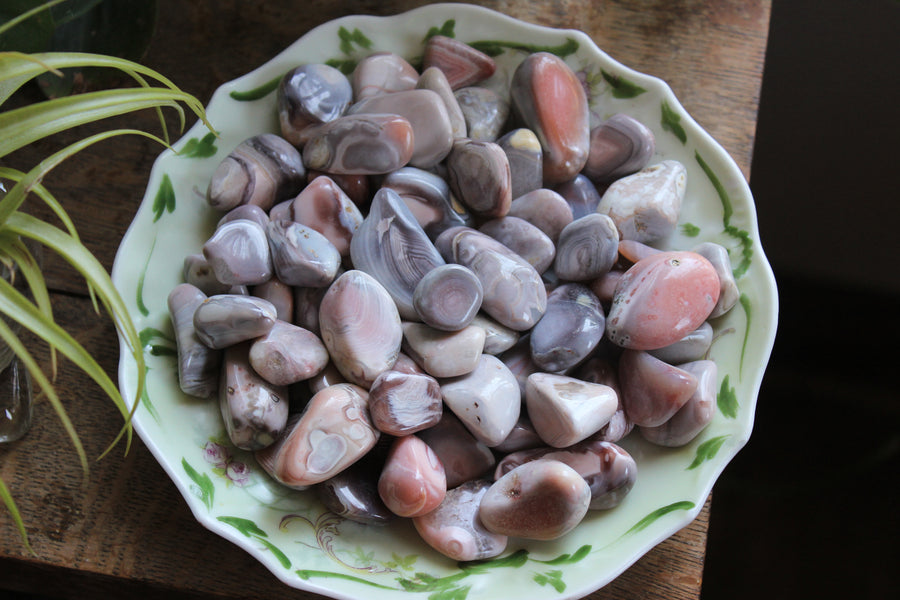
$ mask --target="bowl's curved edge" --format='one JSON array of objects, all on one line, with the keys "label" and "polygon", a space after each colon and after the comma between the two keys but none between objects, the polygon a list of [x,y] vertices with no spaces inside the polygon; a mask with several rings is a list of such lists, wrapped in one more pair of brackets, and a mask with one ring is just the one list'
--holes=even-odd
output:
[{"label": "bowl's curved edge", "polygon": [[[657,86],[683,119],[683,124],[718,157],[723,155],[729,159],[718,164],[729,171],[729,177],[737,177],[743,184],[743,194],[750,199],[752,232],[755,240],[759,240],[758,224],[750,190],[738,166],[719,143],[687,112],[667,83],[662,79],[642,73],[620,63],[596,45],[592,39],[581,31],[552,28],[525,22],[481,6],[462,4],[441,3],[415,8],[405,12],[387,16],[346,16],[317,26],[306,33],[287,48],[256,69],[219,87],[210,99],[210,105],[219,97],[254,82],[258,85],[271,78],[273,64],[291,55],[293,48],[324,27],[335,27],[361,19],[384,20],[400,19],[419,14],[434,14],[438,16],[443,12],[462,12],[576,37],[623,72],[648,85]],[[311,581],[285,577],[283,570],[271,558],[263,557],[250,543],[248,539],[229,529],[223,528],[207,513],[202,510],[202,505],[170,463],[156,443],[145,434],[141,418],[136,414],[134,425],[142,440],[176,485],[198,522],[211,531],[244,549],[265,564],[278,579],[293,587],[338,598],[353,598],[352,594],[320,586]],[[747,442],[753,427],[752,416],[739,442],[727,455],[720,455],[715,473],[698,495],[695,508],[681,513],[681,519],[672,520],[670,526],[655,537],[650,547],[656,546],[695,519],[721,472]],[[761,246],[757,245],[756,250],[759,261],[756,266],[766,281],[770,311],[763,325],[773,332],[759,356],[763,364],[768,361],[774,343],[778,300],[774,275]],[[605,586],[641,558],[639,554],[603,581],[576,589],[569,589],[558,598],[577,598]],[[121,270],[126,268],[121,258],[121,248],[126,246],[137,224],[134,220],[122,240],[112,269],[113,281],[119,281]],[[123,364],[128,361],[130,352],[124,339],[120,335],[120,388],[124,388],[128,378]],[[161,164],[175,153],[167,149],[157,159],[151,171],[150,181],[158,180]],[[753,415],[763,374],[760,370],[752,386]],[[206,130],[199,121],[181,139],[186,139]],[[149,191],[152,187],[148,186],[148,192],[138,210],[149,210]]]}]

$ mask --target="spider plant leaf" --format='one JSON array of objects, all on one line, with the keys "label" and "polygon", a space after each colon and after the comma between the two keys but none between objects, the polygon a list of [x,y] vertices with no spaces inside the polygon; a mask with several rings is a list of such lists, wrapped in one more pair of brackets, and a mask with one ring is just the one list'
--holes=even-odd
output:
[{"label": "spider plant leaf", "polygon": [[[161,144],[166,145],[160,138],[144,131],[135,129],[117,129],[96,134],[78,141],[68,146],[46,158],[24,175],[19,177],[15,185],[0,202],[0,224],[4,223],[9,214],[17,210],[29,192],[34,190],[36,185],[54,168],[66,159],[87,147],[95,143],[120,135],[132,134],[147,137]],[[65,212],[60,206],[60,211]],[[46,195],[41,197],[46,199]]]},{"label": "spider plant leaf", "polygon": [[173,108],[178,113],[181,127],[184,127],[184,110],[178,102],[191,98],[187,93],[155,88],[128,88],[99,91],[49,100],[0,113],[0,130],[7,136],[0,140],[0,158],[34,141],[67,129],[109,117],[120,115],[147,108],[166,106]]},{"label": "spider plant leaf", "polygon": [[[25,51],[38,52],[50,48],[55,30],[55,24],[54,19],[50,12],[46,10],[47,4],[36,6],[34,0],[5,0],[0,5],[0,22],[4,22],[0,30],[0,49],[14,48]],[[58,3],[63,0],[57,0],[52,3]]]},{"label": "spider plant leaf", "polygon": [[23,520],[11,494],[1,478],[0,481],[0,496],[17,527],[18,531],[27,551],[34,555],[35,553],[30,544]]},{"label": "spider plant leaf", "polygon": [[29,301],[26,297],[7,281],[0,279],[0,311],[10,319],[19,323],[59,351],[94,380],[119,408],[125,418],[129,418],[129,412],[116,387],[104,370],[88,352],[72,336]]},{"label": "spider plant leaf", "polygon": [[[79,238],[77,231],[71,219],[66,211],[47,188],[41,184],[37,183],[32,185],[30,191],[40,198],[50,208],[66,229],[68,233],[78,240]],[[6,167],[0,167],[0,179],[5,179],[17,183],[26,177],[26,174],[18,170]]]},{"label": "spider plant leaf", "polygon": [[[89,471],[89,467],[86,454],[77,433],[62,404],[52,384],[47,378],[38,364],[6,322],[0,319],[0,340],[4,341],[19,359],[22,364],[30,373],[33,381],[42,391],[57,414],[72,442],[80,461],[85,477]],[[0,279],[0,284],[6,283]]]},{"label": "spider plant leaf", "polygon": [[[35,217],[17,211],[9,216],[5,224],[7,229],[21,236],[32,239],[53,250],[73,266],[95,289],[106,310],[114,320],[117,329],[130,350],[136,362],[138,379],[134,398],[141,398],[145,383],[145,363],[139,336],[122,299],[104,268],[89,250],[62,230]],[[117,391],[111,397],[115,402],[125,405]],[[129,413],[129,418],[140,404],[136,400]],[[129,426],[127,433],[130,447],[131,431]]]},{"label": "spider plant leaf", "polygon": [[12,28],[50,8],[68,0],[49,0],[49,1],[37,6],[10,19],[1,25],[0,26],[0,36]]},{"label": "spider plant leaf", "polygon": [[[80,239],[74,224],[66,211],[56,199],[43,185],[36,183],[31,186],[31,191],[45,202],[65,227],[68,232],[75,240],[80,241]],[[0,167],[0,179],[7,179],[17,183],[26,177],[26,174],[14,169]],[[87,288],[88,294],[94,307],[95,312],[99,312],[95,294],[93,289],[88,283]],[[55,372],[55,352],[52,357]]]},{"label": "spider plant leaf", "polygon": [[[0,52],[0,105],[18,89],[28,81],[47,72],[62,76],[60,69],[71,68],[107,68],[120,70],[129,76],[143,88],[151,88],[146,78],[151,78],[164,87],[176,92],[181,91],[174,83],[152,69],[122,58],[87,53],[67,52],[57,52],[31,55],[17,52]],[[186,101],[186,105],[193,111],[210,130],[217,134],[207,119],[202,104],[195,97],[190,102]],[[168,143],[168,132],[161,109],[156,107],[165,139]]]},{"label": "spider plant leaf", "polygon": [[[5,232],[0,231],[0,252],[10,257],[15,263],[20,274],[24,277],[35,304],[44,316],[52,321],[54,317],[48,289],[40,266],[27,247],[18,236],[12,236]],[[51,347],[51,379],[55,381],[57,373],[57,354],[55,348]]]}]

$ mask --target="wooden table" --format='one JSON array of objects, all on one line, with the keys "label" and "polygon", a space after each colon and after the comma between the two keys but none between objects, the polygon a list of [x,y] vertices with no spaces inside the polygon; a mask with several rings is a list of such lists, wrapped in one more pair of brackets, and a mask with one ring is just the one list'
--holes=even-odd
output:
[{"label": "wooden table", "polygon": [[[0,475],[11,489],[25,517],[35,555],[27,554],[8,515],[0,511],[0,588],[67,598],[119,597],[152,598],[313,598],[318,596],[287,588],[251,556],[197,524],[174,486],[139,439],[126,456],[122,446],[93,466],[86,486],[72,448],[46,401],[36,402],[34,427],[23,441],[0,449]],[[666,79],[689,112],[733,155],[745,174],[749,176],[771,2],[767,0],[671,0],[550,0],[541,2],[482,1],[484,5],[537,24],[584,29],[611,56],[636,69]],[[144,62],[206,102],[216,87],[260,65],[317,24],[351,13],[395,14],[425,3],[416,1],[354,2],[321,1],[286,2],[199,0],[188,2],[161,0],[157,33]],[[143,197],[145,183],[159,147],[134,136],[107,142],[85,151],[56,170],[46,181],[69,211],[89,248],[110,268],[119,242]],[[610,585],[588,597],[594,599],[698,599],[701,585],[709,514],[709,500],[696,521],[654,549]],[[98,360],[116,381],[118,346],[110,321],[92,314],[82,281],[56,257],[47,255],[45,269],[58,319]],[[64,361],[56,384],[90,457],[98,457],[120,427],[120,417],[89,379]],[[57,143],[41,142],[10,157],[11,166],[30,166],[71,137],[62,135]],[[153,131],[154,116],[139,115],[139,124]],[[115,125],[133,125],[134,121],[118,120]]]}]

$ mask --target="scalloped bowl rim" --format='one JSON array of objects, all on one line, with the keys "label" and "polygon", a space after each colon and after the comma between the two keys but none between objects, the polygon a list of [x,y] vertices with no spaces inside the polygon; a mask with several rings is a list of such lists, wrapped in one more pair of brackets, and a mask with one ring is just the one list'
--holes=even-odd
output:
[{"label": "scalloped bowl rim", "polygon": [[[592,576],[579,576],[578,582],[555,594],[543,585],[523,597],[568,599],[581,597],[607,584],[659,543],[687,525],[696,517],[720,473],[748,440],[753,426],[755,407],[765,365],[771,353],[777,323],[778,301],[774,277],[759,243],[759,232],[751,192],[739,168],[723,148],[688,114],[664,80],[636,71],[612,59],[586,34],[577,30],[552,28],[528,23],[483,7],[461,4],[433,4],[390,16],[346,16],[322,24],[310,30],[287,48],[258,68],[219,87],[208,104],[212,120],[215,107],[227,101],[230,92],[260,86],[284,71],[283,65],[296,63],[301,49],[317,38],[332,34],[339,28],[387,28],[388,24],[406,27],[411,21],[432,19],[436,25],[442,19],[455,18],[457,27],[479,20],[517,30],[523,40],[533,33],[538,38],[573,38],[591,59],[617,75],[626,77],[661,97],[674,113],[698,152],[703,151],[709,164],[714,165],[719,177],[727,182],[751,239],[756,242],[750,274],[762,313],[755,315],[757,332],[752,346],[758,361],[749,381],[743,379],[742,414],[721,453],[706,462],[706,470],[695,491],[693,505],[647,527],[651,531],[611,569],[599,570]],[[274,575],[289,586],[337,598],[354,598],[364,591],[375,597],[393,597],[395,592],[330,580],[318,584],[310,578],[299,578],[279,564],[273,552],[254,538],[236,528],[224,525],[198,497],[195,483],[185,477],[184,467],[167,454],[166,440],[150,432],[155,425],[145,411],[137,410],[133,425],[143,441],[177,487],[197,520],[205,527],[236,544],[265,564]],[[166,149],[154,163],[145,197],[134,220],[123,239],[113,267],[113,278],[119,290],[136,288],[131,246],[139,244],[154,198],[155,183],[160,181],[164,162],[176,159],[173,152]],[[120,387],[129,404],[133,403],[134,365],[126,341],[120,337]],[[199,121],[174,145],[181,148],[188,139],[202,136],[207,131]],[[469,594],[479,594],[484,591],[474,586]],[[137,283],[139,294],[144,282],[141,278]],[[750,336],[750,319],[748,311],[747,330]],[[132,312],[137,323],[142,315]]]}]

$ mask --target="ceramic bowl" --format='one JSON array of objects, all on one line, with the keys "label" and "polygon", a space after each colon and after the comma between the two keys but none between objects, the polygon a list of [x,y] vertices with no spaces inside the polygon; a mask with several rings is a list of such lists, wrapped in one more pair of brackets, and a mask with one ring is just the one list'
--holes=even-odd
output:
[{"label": "ceramic bowl", "polygon": [[[208,116],[222,136],[216,140],[198,123],[174,146],[183,153],[164,152],[154,164],[145,198],[119,249],[112,276],[147,346],[147,391],[133,421],[137,432],[177,486],[199,522],[247,551],[287,585],[336,598],[380,598],[423,597],[486,599],[514,596],[520,600],[582,597],[610,582],[651,548],[692,521],[702,507],[718,475],[750,437],[758,388],[774,341],[777,307],[775,282],[760,245],[753,199],[741,171],[724,150],[688,115],[664,81],[635,72],[610,58],[581,32],[537,27],[473,5],[432,5],[392,17],[349,16],[316,27],[262,67],[217,89],[208,107]],[[624,111],[653,129],[658,145],[654,160],[677,159],[688,168],[688,185],[680,225],[668,245],[688,249],[703,241],[715,241],[730,249],[741,294],[740,304],[714,324],[719,334],[711,355],[719,367],[718,409],[710,425],[689,445],[676,449],[658,448],[632,434],[621,442],[638,463],[637,485],[621,505],[609,511],[592,511],[574,531],[555,541],[539,542],[512,539],[506,554],[474,567],[449,560],[423,544],[407,519],[382,527],[360,525],[328,513],[311,493],[289,490],[273,482],[247,453],[234,448],[226,437],[217,402],[202,402],[180,393],[177,380],[173,335],[166,305],[167,293],[180,282],[183,257],[199,250],[220,217],[205,202],[204,193],[213,170],[235,145],[249,136],[276,129],[274,81],[291,68],[305,62],[354,61],[375,50],[391,50],[411,60],[422,55],[424,38],[433,27],[467,42],[500,39],[497,77],[509,77],[527,48],[549,47],[560,53],[587,84],[594,122]],[[127,351],[121,354],[120,386],[132,404],[137,368]]]}]

